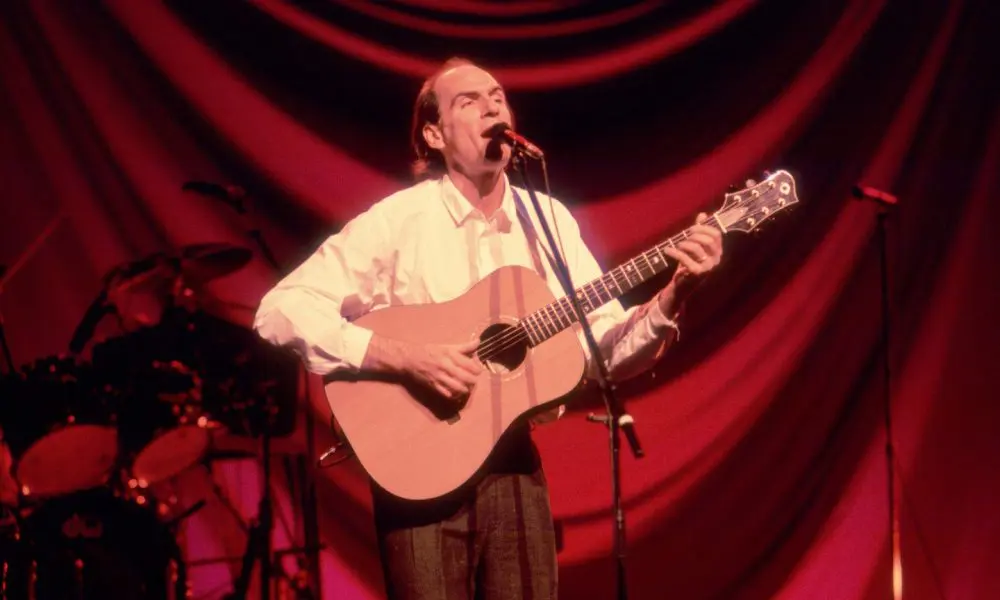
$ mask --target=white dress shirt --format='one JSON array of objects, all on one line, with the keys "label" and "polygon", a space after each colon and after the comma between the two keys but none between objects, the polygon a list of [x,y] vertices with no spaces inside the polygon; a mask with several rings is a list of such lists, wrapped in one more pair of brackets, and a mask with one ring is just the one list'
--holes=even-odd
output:
[{"label": "white dress shirt", "polygon": [[[324,374],[343,369],[359,370],[373,332],[350,322],[367,312],[392,305],[445,302],[457,297],[491,272],[505,265],[520,265],[536,271],[539,264],[550,291],[559,299],[565,295],[543,252],[531,252],[507,178],[501,208],[489,217],[473,206],[447,176],[418,183],[378,202],[323,242],[315,252],[264,296],[256,314],[254,327],[265,340],[294,349],[312,373]],[[630,373],[651,367],[661,352],[668,320],[654,301],[651,309],[633,307],[626,311],[616,299],[589,314],[588,318],[612,376],[625,364]],[[563,204],[540,193],[538,197],[558,243],[562,244],[573,283],[576,288],[602,275],[601,269],[581,238],[578,224]],[[526,191],[518,189],[541,243],[548,248]],[[579,325],[575,325],[592,373],[593,365]]]}]

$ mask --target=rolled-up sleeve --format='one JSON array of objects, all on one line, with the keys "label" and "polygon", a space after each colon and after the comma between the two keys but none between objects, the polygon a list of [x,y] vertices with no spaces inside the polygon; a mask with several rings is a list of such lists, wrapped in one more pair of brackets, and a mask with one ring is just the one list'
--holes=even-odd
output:
[{"label": "rolled-up sleeve", "polygon": [[371,209],[351,221],[338,233],[327,238],[315,252],[264,296],[255,315],[254,328],[262,338],[276,345],[289,348],[299,355],[310,372],[324,375],[339,370],[356,370],[360,368],[373,333],[369,330],[353,324],[351,320],[366,313],[384,297],[385,273],[389,270],[388,227],[384,218],[377,210]]}]

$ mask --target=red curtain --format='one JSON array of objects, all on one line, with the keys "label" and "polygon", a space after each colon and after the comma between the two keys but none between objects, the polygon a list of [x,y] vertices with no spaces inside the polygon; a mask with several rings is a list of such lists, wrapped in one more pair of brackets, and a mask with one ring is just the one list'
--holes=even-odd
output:
[{"label": "red curtain", "polygon": [[[782,167],[796,175],[800,203],[749,236],[727,235],[725,264],[685,310],[682,338],[653,373],[621,385],[648,456],[640,461],[622,452],[629,585],[633,598],[889,598],[892,578],[887,471],[877,207],[851,198],[859,180],[899,196],[885,220],[888,277],[890,396],[905,597],[955,600],[999,597],[1000,515],[992,500],[1000,495],[1000,413],[990,377],[1000,351],[991,312],[1000,300],[1000,247],[990,233],[998,213],[1000,149],[996,5],[987,1],[765,1],[581,3],[558,1],[237,2],[109,2],[104,6],[17,0],[0,6],[0,178],[0,263],[8,267],[0,300],[11,350],[18,365],[66,351],[68,340],[114,266],[192,244],[222,242],[254,249],[250,265],[207,286],[217,312],[246,326],[261,295],[278,277],[246,233],[257,226],[286,270],[366,205],[407,184],[409,114],[419,82],[445,58],[458,54],[482,62],[508,87],[521,130],[547,150],[554,194],[570,204],[601,263],[610,268],[689,223],[696,212],[716,210],[730,187]],[[585,416],[601,408],[598,396],[584,393],[561,422],[536,429],[562,537],[560,587],[564,598],[607,597],[614,591],[607,436]],[[178,537],[195,597],[220,598],[237,572],[245,535],[221,498],[227,498],[244,519],[255,515],[260,486],[259,462],[244,457],[195,468],[173,481],[173,493],[207,504],[181,524]],[[356,463],[316,471],[324,597],[373,598],[383,595],[365,480]],[[302,544],[298,487],[276,458],[276,548]],[[275,442],[280,456],[303,450],[307,409],[318,424],[316,448],[329,446],[328,411],[316,381],[294,432]],[[221,202],[180,189],[189,179],[235,184],[248,190],[252,223]],[[628,296],[630,304],[651,296],[655,283]],[[296,571],[290,554],[281,568]]]}]

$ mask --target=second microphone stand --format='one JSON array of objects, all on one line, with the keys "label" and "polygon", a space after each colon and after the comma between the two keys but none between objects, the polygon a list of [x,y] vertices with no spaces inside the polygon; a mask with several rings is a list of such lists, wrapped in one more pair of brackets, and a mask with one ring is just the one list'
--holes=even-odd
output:
[{"label": "second microphone stand", "polygon": [[[588,419],[608,425],[611,466],[611,480],[614,551],[616,566],[616,597],[620,600],[627,599],[627,590],[625,566],[625,517],[621,497],[620,436],[624,433],[634,456],[640,458],[645,456],[635,433],[632,419],[615,393],[615,388],[589,323],[577,297],[568,268],[544,215],[527,171],[524,150],[514,143],[512,165],[521,177],[551,251],[552,266],[573,308],[584,335],[593,360],[596,364],[597,381],[603,397],[607,414],[600,416],[590,415]],[[545,167],[544,156],[541,160],[543,171]]]}]

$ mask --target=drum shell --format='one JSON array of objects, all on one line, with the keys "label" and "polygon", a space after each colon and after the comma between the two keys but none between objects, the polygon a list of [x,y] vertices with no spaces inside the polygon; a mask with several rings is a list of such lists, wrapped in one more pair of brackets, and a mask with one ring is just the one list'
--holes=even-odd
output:
[{"label": "drum shell", "polygon": [[8,599],[15,600],[33,598],[40,600],[63,600],[75,598],[99,598],[109,600],[125,600],[182,598],[186,583],[179,549],[170,533],[148,509],[116,497],[107,489],[94,489],[47,500],[22,519],[19,547],[8,563]]},{"label": "drum shell", "polygon": [[0,426],[13,461],[11,471],[24,493],[44,497],[79,491],[103,484],[111,473],[117,458],[115,396],[94,377],[94,371],[87,364],[76,364],[71,358],[49,357],[36,362],[21,373],[5,376],[0,384]]}]

